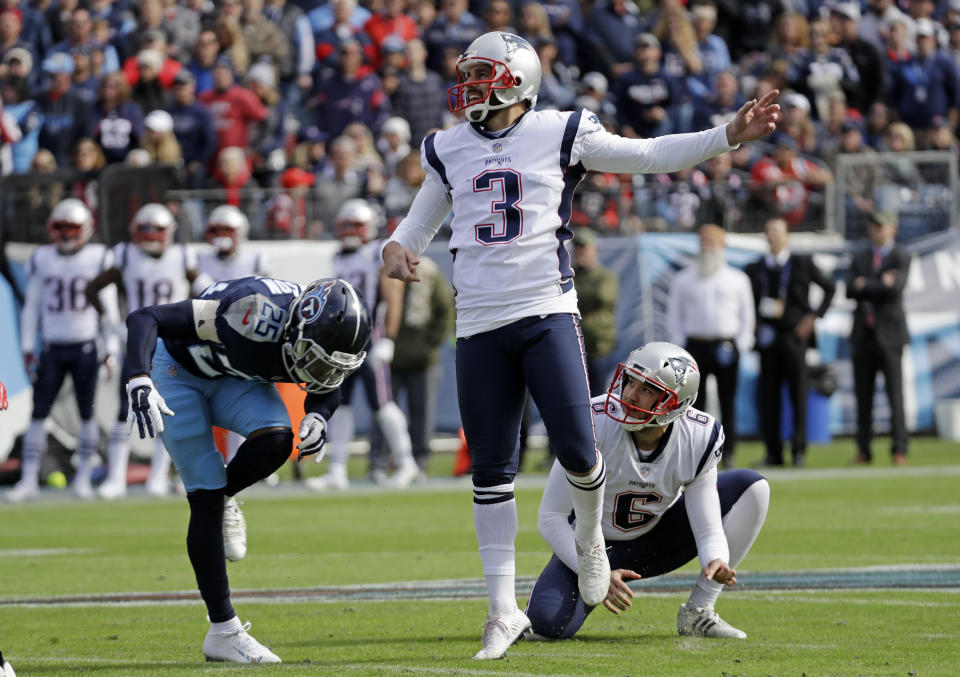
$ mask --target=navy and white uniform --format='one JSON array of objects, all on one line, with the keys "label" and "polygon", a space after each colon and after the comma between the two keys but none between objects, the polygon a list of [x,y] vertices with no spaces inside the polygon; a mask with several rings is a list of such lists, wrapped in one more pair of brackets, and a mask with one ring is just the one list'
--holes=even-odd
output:
[{"label": "navy and white uniform", "polygon": [[698,133],[640,140],[623,138],[606,132],[595,115],[586,110],[566,111],[528,111],[511,127],[495,134],[467,121],[427,137],[422,144],[422,161],[427,177],[407,215],[390,239],[420,255],[452,210],[450,249],[454,255],[453,281],[457,312],[457,378],[461,417],[474,461],[474,485],[495,486],[511,482],[516,471],[519,425],[527,386],[540,411],[560,462],[570,472],[587,472],[598,462],[588,406],[589,393],[571,261],[565,244],[573,235],[567,224],[575,188],[588,170],[611,172],[670,172],[686,168],[731,149],[724,126]]},{"label": "navy and white uniform", "polygon": [[158,257],[149,256],[133,243],[122,242],[114,246],[114,266],[121,271],[126,302],[126,309],[128,314],[143,307],[176,302],[189,298],[191,289],[186,271],[197,268],[197,256],[184,244],[172,244]]},{"label": "navy and white uniform", "polygon": [[[191,286],[186,271],[197,268],[197,257],[185,244],[172,244],[157,258],[143,252],[135,243],[123,242],[113,246],[113,266],[121,272],[127,314],[144,307],[182,301],[190,297]],[[118,421],[125,424],[128,414],[128,402],[125,384],[121,379],[119,390],[119,402]]]},{"label": "navy and white uniform", "polygon": [[[655,451],[639,452],[630,432],[604,412],[608,406],[615,415],[619,406],[603,394],[590,401],[598,444],[603,456],[607,475],[601,526],[607,546],[611,569],[631,569],[645,578],[676,570],[698,555],[702,567],[716,559],[730,561],[730,552],[721,519],[749,486],[764,477],[749,469],[717,474],[717,465],[722,456],[725,440],[722,426],[713,416],[693,408],[670,424]],[[584,605],[577,588],[577,557],[572,523],[575,519],[565,474],[557,463],[551,471],[539,509],[538,528],[555,554],[533,588],[527,611],[536,632],[551,637],[570,637],[579,629],[591,609]]]},{"label": "navy and white uniform", "polygon": [[[333,275],[350,283],[364,299],[369,315],[373,322],[372,340],[373,344],[384,335],[383,325],[385,308],[381,308],[379,288],[382,263],[380,252],[382,244],[378,239],[365,244],[357,250],[337,252],[333,262]],[[346,379],[341,387],[343,403],[348,404],[352,401],[353,391],[358,382],[362,383],[370,410],[374,412],[379,410],[388,402],[392,401],[389,366],[384,364],[374,366],[371,362],[365,361],[363,365]]]},{"label": "navy and white uniform", "polygon": [[[132,325],[125,376],[149,373],[158,391],[176,415],[166,418],[162,438],[188,491],[221,489],[226,483],[226,468],[214,442],[211,426],[215,425],[246,436],[259,429],[276,427],[290,429],[288,412],[273,382],[293,382],[282,362],[283,329],[289,308],[302,290],[298,284],[267,278],[250,277],[212,285],[191,301],[146,311],[164,314],[161,326],[179,328],[158,340],[150,368],[155,334],[141,335]],[[304,409],[329,419],[339,402],[339,391],[322,394],[309,394]]]},{"label": "navy and white uniform", "polygon": [[[97,340],[100,329],[100,316],[85,297],[84,291],[89,281],[110,266],[110,252],[102,244],[88,243],[72,254],[61,253],[55,245],[40,246],[33,253],[26,267],[30,279],[21,322],[21,346],[24,353],[35,353],[38,333],[42,342],[33,394],[33,419],[46,419],[67,373],[71,374],[82,420],[91,419],[99,365]],[[116,290],[102,290],[100,297],[106,316],[116,323],[118,315]]]},{"label": "navy and white uniform", "polygon": [[197,255],[197,270],[207,275],[215,282],[238,279],[251,276],[262,276],[267,277],[267,256],[262,252],[241,249],[228,257],[221,257],[215,252],[204,252]]}]

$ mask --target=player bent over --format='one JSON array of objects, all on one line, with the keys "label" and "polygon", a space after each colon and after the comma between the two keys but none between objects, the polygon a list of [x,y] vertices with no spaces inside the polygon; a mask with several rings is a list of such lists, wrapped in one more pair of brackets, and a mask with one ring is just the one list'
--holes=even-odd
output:
[{"label": "player bent over", "polygon": [[[609,591],[602,605],[615,614],[630,606],[633,594],[626,582],[673,571],[698,555],[703,569],[686,603],[680,607],[677,625],[680,636],[745,638],[747,634],[723,621],[713,608],[723,586],[736,584],[736,567],[745,556],[763,525],[769,502],[769,484],[752,469],[716,473],[724,442],[723,429],[713,416],[692,408],[701,381],[697,364],[688,352],[672,343],[654,342],[633,351],[619,367],[607,393],[591,400],[599,448],[609,472],[602,521],[611,569]],[[531,639],[566,639],[576,634],[593,608],[584,603],[577,589],[577,558],[569,518],[572,507],[562,467],[554,464],[539,509],[538,528],[555,554],[534,585],[526,612],[532,625]]]},{"label": "player bent over", "polygon": [[[161,435],[186,488],[190,511],[186,546],[211,625],[202,647],[208,660],[248,663],[278,663],[281,659],[247,633],[250,624],[241,624],[231,604],[225,561],[224,500],[276,471],[287,460],[293,440],[289,417],[273,382],[296,382],[307,391],[304,419],[300,427],[300,457],[321,452],[326,438],[326,422],[339,404],[339,385],[363,363],[371,326],[364,302],[349,283],[335,279],[317,280],[305,289],[294,283],[267,278],[251,277],[212,285],[197,298],[177,303],[141,308],[128,317],[127,367],[124,374],[130,405],[129,426],[136,422],[141,437]],[[246,439],[226,467],[215,445],[211,425],[242,434]]]}]

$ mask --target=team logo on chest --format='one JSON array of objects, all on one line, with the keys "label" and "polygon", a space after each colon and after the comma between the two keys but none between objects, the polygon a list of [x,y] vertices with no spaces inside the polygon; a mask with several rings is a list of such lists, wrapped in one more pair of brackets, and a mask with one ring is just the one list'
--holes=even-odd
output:
[{"label": "team logo on chest", "polygon": [[336,282],[332,280],[318,285],[302,303],[300,309],[300,316],[303,321],[308,324],[319,318],[325,305],[331,289]]},{"label": "team logo on chest", "polygon": [[647,480],[650,474],[650,469],[648,466],[644,466],[639,469],[639,474],[642,480]]},{"label": "team logo on chest", "polygon": [[503,151],[503,147],[501,143],[497,142],[492,145],[492,149],[494,153],[500,153]]}]

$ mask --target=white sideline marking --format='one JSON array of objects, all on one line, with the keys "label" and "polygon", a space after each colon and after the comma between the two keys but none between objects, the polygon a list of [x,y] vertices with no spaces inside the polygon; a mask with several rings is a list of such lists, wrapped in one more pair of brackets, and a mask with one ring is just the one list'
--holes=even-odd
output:
[{"label": "white sideline marking", "polygon": [[930,515],[931,514],[960,514],[960,505],[949,505],[933,506],[925,505],[911,505],[895,507],[891,506],[877,509],[875,513],[882,514],[901,514],[905,513]]},{"label": "white sideline marking", "polygon": [[[940,578],[899,586],[890,584],[886,577],[895,572],[960,573],[960,567],[954,564],[901,564],[896,565],[767,572],[743,570],[745,585],[734,590],[738,595],[765,596],[772,599],[780,595],[817,594],[817,600],[829,600],[831,592],[905,589],[914,590],[938,590],[960,594],[954,578],[947,583]],[[409,601],[450,601],[454,599],[480,599],[486,597],[484,582],[480,579],[446,579],[448,580],[391,582],[311,588],[238,589],[233,591],[234,600],[247,604],[274,604],[386,602]],[[192,590],[121,592],[18,597],[10,595],[0,596],[0,608],[126,607],[175,606],[196,605],[200,603],[199,592]],[[651,580],[664,580],[668,585],[645,588],[642,582],[633,587],[645,596],[669,597],[677,594],[678,588],[686,588],[694,579],[690,574],[668,574]],[[814,585],[782,589],[764,579],[771,576],[800,581],[807,574]],[[525,594],[536,580],[534,576],[517,577],[518,594]],[[827,585],[815,585],[816,580],[832,577],[849,579],[845,581],[827,580]],[[757,576],[754,587],[747,583],[753,573]],[[875,575],[882,580],[871,585],[870,575]]]},{"label": "white sideline marking", "polygon": [[[320,675],[327,669],[359,671],[384,670],[406,674],[442,674],[475,675],[507,674],[518,677],[543,677],[543,672],[521,672],[514,670],[505,671],[455,667],[425,667],[399,663],[377,663],[343,664],[311,659],[311,663],[306,664],[302,661],[269,665],[272,670],[297,670],[302,672],[306,667]],[[35,656],[23,654],[10,656],[5,655],[13,663],[32,661],[37,662],[59,664],[112,665],[135,665],[141,662],[153,666],[184,667],[193,661],[159,660],[152,659],[141,661],[134,659],[99,658],[83,656]],[[237,663],[223,663],[212,665],[204,663],[201,672],[219,673],[225,670],[237,668]],[[515,646],[507,656],[511,658],[537,658],[554,654],[533,653],[519,652]],[[550,673],[554,677],[583,677],[578,674]],[[596,654],[596,657],[606,657],[606,654]],[[494,663],[498,668],[504,663]],[[469,656],[464,656],[464,660],[469,660]]]},{"label": "white sideline marking", "polygon": [[54,556],[80,554],[90,554],[98,551],[98,549],[92,548],[37,548],[35,549],[14,549],[0,550],[0,558],[5,557],[21,557],[44,556]]}]

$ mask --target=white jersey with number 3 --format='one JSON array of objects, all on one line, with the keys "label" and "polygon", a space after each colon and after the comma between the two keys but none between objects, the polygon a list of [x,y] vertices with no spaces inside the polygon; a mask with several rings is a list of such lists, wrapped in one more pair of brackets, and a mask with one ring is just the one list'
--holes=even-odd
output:
[{"label": "white jersey with number 3", "polygon": [[130,243],[119,243],[114,248],[114,266],[120,270],[122,274],[128,314],[143,307],[183,301],[190,297],[190,284],[186,276],[187,270],[197,269],[196,255],[183,244],[171,244],[159,258],[148,255],[135,245]]},{"label": "white jersey with number 3", "polygon": [[607,540],[631,540],[651,530],[658,522],[660,516],[680,498],[683,487],[716,467],[722,455],[724,436],[722,426],[713,416],[691,407],[674,422],[656,450],[646,453],[639,452],[629,431],[604,413],[604,407],[610,407],[613,414],[617,412],[618,405],[603,395],[591,400],[598,447],[602,451],[607,473],[602,523],[603,533]]},{"label": "white jersey with number 3", "polygon": [[730,149],[724,126],[703,132],[640,140],[623,138],[606,132],[595,115],[582,110],[573,112],[528,111],[509,129],[496,134],[466,122],[426,137],[421,154],[427,177],[407,215],[390,238],[418,254],[422,252],[452,210],[450,249],[454,254],[453,285],[456,291],[457,335],[462,337],[491,330],[521,318],[558,312],[577,313],[571,261],[564,243],[573,236],[567,224],[572,208],[573,191],[587,170],[618,172],[668,172],[686,168]]}]

